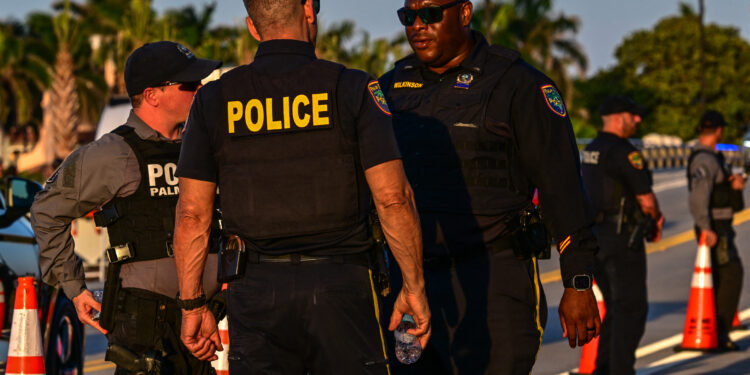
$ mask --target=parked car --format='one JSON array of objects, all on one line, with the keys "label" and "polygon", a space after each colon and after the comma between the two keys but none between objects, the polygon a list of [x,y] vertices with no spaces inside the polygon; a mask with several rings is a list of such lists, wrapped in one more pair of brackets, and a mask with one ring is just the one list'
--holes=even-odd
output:
[{"label": "parked car", "polygon": [[79,374],[83,373],[84,355],[84,327],[78,319],[73,303],[58,289],[42,283],[38,257],[38,248],[32,228],[27,217],[35,194],[42,189],[41,185],[33,181],[15,177],[7,177],[0,181],[0,287],[4,290],[5,301],[4,306],[0,303],[0,326],[2,330],[0,337],[0,368],[3,374],[8,351],[17,279],[21,276],[33,276],[35,280],[36,290],[41,319],[42,335],[45,358],[46,374]]}]

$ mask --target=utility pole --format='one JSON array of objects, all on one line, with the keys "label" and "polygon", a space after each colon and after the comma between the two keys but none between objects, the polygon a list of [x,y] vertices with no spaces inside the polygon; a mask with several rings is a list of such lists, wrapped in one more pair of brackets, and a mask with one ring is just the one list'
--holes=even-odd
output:
[{"label": "utility pole", "polygon": [[704,24],[705,10],[704,0],[699,0],[699,16],[700,26],[699,31],[700,45],[699,49],[700,63],[700,103],[701,113],[704,113],[706,109],[706,92],[705,61],[705,51],[706,47],[705,36]]}]

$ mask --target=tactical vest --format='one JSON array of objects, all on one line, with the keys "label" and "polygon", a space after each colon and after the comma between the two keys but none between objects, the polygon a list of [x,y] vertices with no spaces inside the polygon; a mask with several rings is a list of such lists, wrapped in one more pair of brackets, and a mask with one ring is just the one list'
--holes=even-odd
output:
[{"label": "tactical vest", "polygon": [[530,185],[521,175],[511,127],[510,110],[503,111],[503,118],[489,120],[486,115],[491,95],[511,66],[520,57],[516,52],[492,45],[488,50],[486,63],[482,69],[458,72],[456,80],[449,74],[444,75],[439,83],[425,84],[414,56],[397,63],[391,85],[388,89],[389,104],[393,114],[394,129],[402,155],[405,171],[415,193],[415,199],[420,210],[425,211],[483,215],[500,215],[523,207],[530,201],[532,193]]},{"label": "tactical vest", "polygon": [[609,154],[613,147],[618,144],[614,142],[604,142],[598,136],[582,153],[582,180],[586,189],[590,196],[595,210],[595,217],[597,222],[601,222],[607,215],[619,215],[622,206],[623,215],[629,218],[641,212],[634,195],[628,193],[624,185],[616,178],[607,173],[602,163],[608,160]]},{"label": "tactical vest", "polygon": [[172,256],[172,239],[175,221],[175,210],[179,195],[178,179],[175,175],[181,144],[177,142],[169,142],[145,140],[136,135],[134,128],[125,125],[117,128],[112,133],[120,135],[131,148],[137,159],[141,176],[141,181],[135,193],[127,197],[116,197],[102,208],[101,212],[97,214],[97,225],[107,226],[111,247],[129,245],[134,257],[121,263],[159,259]]},{"label": "tactical vest", "polygon": [[[726,167],[724,155],[720,153],[716,153],[703,149],[698,149],[692,151],[689,157],[687,169],[688,189],[691,190],[693,177],[690,171],[694,160],[697,155],[704,153],[713,156],[717,161],[724,174],[724,178],[722,182],[714,184],[710,200],[710,210],[730,208],[737,211],[742,208],[737,209],[737,199],[741,201],[742,197],[732,189],[729,179],[730,174]],[[725,227],[728,221],[730,226],[732,220],[714,220],[714,225],[718,221]]]},{"label": "tactical vest", "polygon": [[336,102],[338,81],[345,67],[327,61],[315,60],[295,71],[276,75],[259,73],[251,65],[238,68],[224,76],[220,81],[223,99],[221,127],[217,132],[217,144],[216,155],[222,199],[224,227],[228,233],[236,234],[250,240],[262,240],[349,230],[353,231],[364,223],[368,191],[364,184],[364,176],[359,159],[359,151],[354,124],[342,123]]}]

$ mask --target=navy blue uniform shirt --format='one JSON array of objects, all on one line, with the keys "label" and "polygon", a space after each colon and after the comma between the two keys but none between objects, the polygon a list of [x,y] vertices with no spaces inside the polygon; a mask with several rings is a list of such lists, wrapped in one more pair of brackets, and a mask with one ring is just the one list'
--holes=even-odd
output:
[{"label": "navy blue uniform shirt", "polygon": [[[366,73],[357,70],[345,69],[338,82],[337,102],[341,123],[355,124],[344,129],[356,129],[360,161],[364,171],[379,164],[401,158],[393,132],[390,113],[384,105],[379,105],[368,86],[376,81]],[[215,134],[218,128],[225,125],[221,120],[222,111],[226,112],[226,104],[222,100],[221,85],[217,82],[212,82],[200,89],[195,97],[183,136],[182,150],[177,172],[177,176],[211,182],[218,182],[218,168],[215,156]],[[315,50],[313,44],[292,40],[272,40],[259,45],[252,67],[262,74],[280,74],[293,71],[316,59]],[[327,242],[332,238],[340,237],[342,233],[325,233],[292,238],[282,238],[259,241],[255,243],[266,251],[283,251],[314,243]],[[348,238],[336,246],[336,253],[354,253],[366,250],[371,244],[370,240],[361,236],[360,231],[352,238]],[[325,255],[319,251],[312,254]]]}]

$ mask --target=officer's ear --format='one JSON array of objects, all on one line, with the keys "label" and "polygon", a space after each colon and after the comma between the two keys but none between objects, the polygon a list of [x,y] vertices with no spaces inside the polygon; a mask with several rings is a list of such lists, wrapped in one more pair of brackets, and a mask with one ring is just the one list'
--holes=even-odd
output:
[{"label": "officer's ear", "polygon": [[253,21],[250,17],[246,17],[246,22],[249,33],[258,41],[261,42],[261,36],[256,27]]},{"label": "officer's ear", "polygon": [[461,25],[463,27],[469,27],[470,25],[473,14],[473,5],[471,1],[467,1],[462,4],[459,13]]},{"label": "officer's ear", "polygon": [[143,94],[143,103],[145,103],[152,107],[158,107],[162,96],[164,92],[164,87],[149,87],[144,90]]}]

